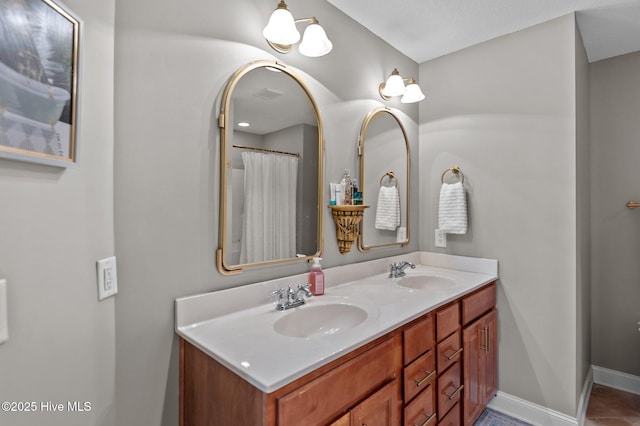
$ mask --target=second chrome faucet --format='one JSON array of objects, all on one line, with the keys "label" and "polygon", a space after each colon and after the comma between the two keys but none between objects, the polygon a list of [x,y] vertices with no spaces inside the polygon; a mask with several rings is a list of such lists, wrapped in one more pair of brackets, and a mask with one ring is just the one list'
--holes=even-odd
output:
[{"label": "second chrome faucet", "polygon": [[389,278],[397,278],[402,277],[406,275],[405,269],[408,267],[411,267],[411,269],[415,269],[415,264],[405,261],[399,262],[394,262],[389,265],[390,269]]}]

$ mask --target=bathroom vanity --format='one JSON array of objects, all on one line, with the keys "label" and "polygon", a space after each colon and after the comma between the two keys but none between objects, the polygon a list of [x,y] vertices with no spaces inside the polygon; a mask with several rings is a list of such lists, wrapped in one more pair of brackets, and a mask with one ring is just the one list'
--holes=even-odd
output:
[{"label": "bathroom vanity", "polygon": [[[180,337],[180,425],[400,425],[472,425],[496,391],[496,295],[497,261],[428,253],[414,253],[404,256],[327,269],[324,274],[329,285],[324,296],[310,298],[304,306],[281,312],[277,312],[267,296],[277,288],[304,283],[304,275],[176,300],[176,330]],[[416,269],[407,269],[404,277],[390,278],[387,265],[398,259],[416,263]]]}]

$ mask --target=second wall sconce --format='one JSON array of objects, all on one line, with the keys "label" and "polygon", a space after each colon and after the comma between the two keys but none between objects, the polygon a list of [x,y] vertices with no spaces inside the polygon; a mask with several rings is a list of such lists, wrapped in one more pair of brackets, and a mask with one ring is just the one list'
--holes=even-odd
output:
[{"label": "second wall sconce", "polygon": [[[399,73],[398,69],[394,69],[386,81],[379,85],[379,91],[380,95],[384,100],[388,100],[392,97],[397,96],[402,96],[401,101],[403,103],[413,103],[421,101],[426,98],[425,96],[416,82],[413,78],[404,79]],[[405,80],[407,81],[407,85],[405,87]]]},{"label": "second wall sconce", "polygon": [[297,43],[300,39],[300,34],[296,27],[296,23],[309,23],[304,32],[302,39],[298,48],[302,55],[310,57],[318,57],[328,54],[332,49],[332,43],[328,38],[323,28],[319,25],[318,20],[314,17],[295,20],[293,16],[289,11],[284,0],[281,0],[276,9],[272,14],[267,25],[263,31],[263,35],[271,47],[279,53],[289,53],[293,44]]}]

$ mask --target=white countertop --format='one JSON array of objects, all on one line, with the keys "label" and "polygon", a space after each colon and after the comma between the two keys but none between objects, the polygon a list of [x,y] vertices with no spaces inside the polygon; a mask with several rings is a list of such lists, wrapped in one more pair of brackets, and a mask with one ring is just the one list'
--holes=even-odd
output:
[{"label": "white countertop", "polygon": [[[189,297],[176,300],[176,333],[264,392],[270,393],[310,372],[432,310],[497,279],[497,261],[492,260],[419,252],[406,255],[326,269],[325,278],[327,285],[324,295],[309,298],[304,306],[284,311],[275,311],[276,300],[269,294],[275,289],[306,282],[306,274]],[[290,337],[274,332],[274,323],[288,314],[300,310],[308,309],[323,304],[345,304],[357,306],[367,312],[367,318],[357,326],[314,337]],[[427,290],[408,288],[398,284],[401,278],[388,278],[388,263],[407,259],[417,265],[416,269],[406,269],[406,276],[432,275],[450,278],[452,284]]]}]

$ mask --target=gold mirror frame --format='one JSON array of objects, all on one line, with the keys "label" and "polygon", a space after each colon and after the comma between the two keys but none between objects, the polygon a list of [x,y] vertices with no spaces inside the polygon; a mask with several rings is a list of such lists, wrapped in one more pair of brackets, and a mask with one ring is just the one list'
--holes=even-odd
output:
[{"label": "gold mirror frame", "polygon": [[[247,268],[303,261],[311,261],[313,257],[322,255],[323,247],[323,212],[322,208],[323,200],[323,158],[324,148],[323,125],[318,106],[307,85],[291,68],[280,62],[264,60],[258,60],[245,65],[238,69],[230,78],[223,92],[218,120],[218,125],[220,129],[220,189],[219,212],[219,247],[216,253],[217,267],[220,273],[224,275],[231,275],[240,273]],[[256,68],[265,68],[282,72],[295,80],[307,96],[316,117],[318,129],[317,155],[318,159],[317,216],[317,249],[316,253],[302,257],[297,257],[234,265],[228,265],[225,260],[224,254],[227,249],[227,208],[228,204],[227,189],[227,170],[231,165],[227,155],[228,132],[233,130],[233,125],[230,121],[231,96],[234,89],[243,76]]]},{"label": "gold mirror frame", "polygon": [[[405,246],[409,244],[410,240],[410,184],[411,168],[409,140],[405,129],[399,117],[394,113],[392,109],[386,106],[382,106],[374,109],[368,113],[364,120],[360,131],[358,143],[358,154],[360,158],[359,189],[365,194],[365,165],[365,144],[367,129],[370,124],[378,114],[389,114],[397,124],[402,132],[406,149],[406,220],[406,239],[401,242],[373,245],[366,246],[364,242],[365,226],[364,220],[360,224],[360,230],[358,238],[358,249],[363,252],[366,252],[373,248],[378,248],[396,246]],[[390,171],[386,170],[380,176]],[[376,209],[371,209],[373,215]]]}]

